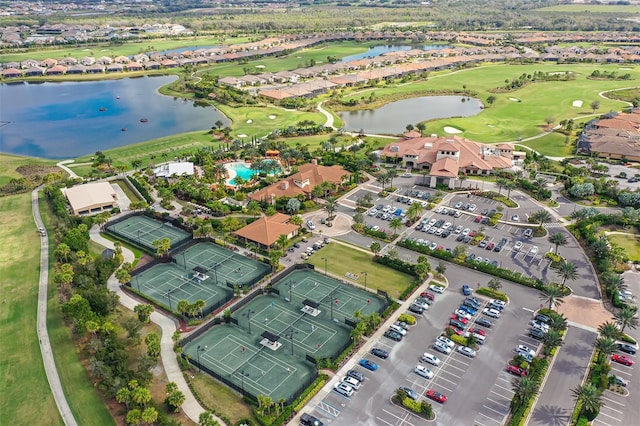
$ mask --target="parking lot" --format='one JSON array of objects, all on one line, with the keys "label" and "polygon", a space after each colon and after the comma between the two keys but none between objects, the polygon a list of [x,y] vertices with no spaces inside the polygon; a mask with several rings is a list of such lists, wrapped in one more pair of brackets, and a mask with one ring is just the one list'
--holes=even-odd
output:
[{"label": "parking lot", "polygon": [[[489,425],[500,424],[506,415],[511,397],[511,376],[506,371],[507,360],[513,359],[515,346],[525,344],[532,348],[537,348],[538,342],[526,336],[527,325],[539,303],[536,290],[515,286],[510,294],[512,301],[506,308],[499,319],[491,319],[493,327],[486,329],[486,344],[479,346],[475,359],[465,356],[455,350],[446,356],[432,348],[435,338],[443,332],[451,315],[464,300],[459,285],[453,285],[442,294],[436,294],[434,301],[424,314],[418,316],[418,323],[410,328],[406,336],[399,343],[382,336],[373,345],[390,353],[389,359],[381,359],[370,354],[366,358],[379,364],[377,371],[369,371],[358,365],[360,358],[353,359],[347,365],[347,369],[359,370],[366,378],[361,388],[348,398],[331,391],[311,413],[327,423],[352,424],[405,425],[427,424],[427,422],[406,410],[391,403],[390,398],[398,387],[405,386],[414,390],[424,400],[427,389],[433,389],[447,396],[447,402],[443,404],[429,400],[437,416],[436,425],[465,424]],[[419,361],[425,351],[435,355],[441,360],[438,367]],[[418,364],[428,368],[435,374],[430,380],[413,372]],[[481,315],[481,308],[469,322],[469,326]],[[340,381],[343,377],[339,374],[331,383]],[[472,276],[471,280],[480,279]]]}]

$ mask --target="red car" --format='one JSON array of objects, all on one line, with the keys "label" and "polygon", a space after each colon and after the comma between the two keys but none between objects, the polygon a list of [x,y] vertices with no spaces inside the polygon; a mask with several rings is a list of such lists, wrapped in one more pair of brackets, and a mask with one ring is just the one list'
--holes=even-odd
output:
[{"label": "red car", "polygon": [[475,333],[486,337],[486,334],[484,330],[482,329],[478,329],[470,328],[468,331],[471,333]]},{"label": "red car", "polygon": [[468,324],[468,320],[466,318],[459,316],[455,314],[454,314],[452,315],[451,315],[450,319],[453,319],[459,321],[464,324]]},{"label": "red car", "polygon": [[430,300],[433,301],[435,297],[434,296],[432,293],[427,292],[423,292],[419,294],[421,297],[425,297]]},{"label": "red car", "polygon": [[474,230],[472,231],[467,235],[472,238],[476,236],[477,234],[478,233]]},{"label": "red car", "polygon": [[476,218],[474,220],[475,223],[480,223],[483,218],[482,216],[476,216]]},{"label": "red car", "polygon": [[612,361],[622,364],[626,366],[632,366],[634,362],[629,358],[626,356],[616,354],[612,356]]},{"label": "red car", "polygon": [[527,375],[527,370],[524,369],[520,367],[514,365],[508,364],[506,370],[506,371],[510,373],[518,376],[523,377]]},{"label": "red car", "polygon": [[447,400],[447,396],[439,392],[429,389],[431,390],[427,390],[426,395],[429,398],[433,400],[442,404],[446,402]]},{"label": "red car", "polygon": [[451,329],[454,333],[460,336],[461,336],[464,334],[464,330],[463,330],[460,328],[452,326],[448,326],[447,329]]}]

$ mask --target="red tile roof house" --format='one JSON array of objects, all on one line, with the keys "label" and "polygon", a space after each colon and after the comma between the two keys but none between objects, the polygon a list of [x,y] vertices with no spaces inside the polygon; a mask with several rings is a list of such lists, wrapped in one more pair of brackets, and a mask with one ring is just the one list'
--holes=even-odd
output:
[{"label": "red tile roof house", "polygon": [[2,74],[3,78],[17,78],[22,76],[22,72],[20,70],[13,68],[9,68],[4,70],[3,69]]},{"label": "red tile roof house", "polygon": [[315,187],[326,181],[341,184],[351,174],[340,166],[324,166],[313,164],[305,164],[299,167],[298,172],[276,183],[250,194],[249,198],[253,200],[275,204],[276,199],[283,197],[296,197],[301,195],[307,198],[311,198],[311,193]]},{"label": "red tile roof house", "polygon": [[414,132],[408,132],[400,139],[384,147],[380,155],[392,161],[399,161],[402,167],[408,169],[429,170],[429,186],[434,188],[441,183],[453,189],[459,174],[472,175],[488,175],[497,170],[510,169],[512,165],[513,146],[509,144],[493,145],[487,145],[461,138],[456,136],[440,137],[433,135],[429,137],[422,137]]},{"label": "red tile roof house", "polygon": [[246,242],[251,242],[264,249],[270,249],[274,247],[277,242],[280,235],[286,235],[289,239],[297,235],[300,226],[289,223],[291,216],[279,213],[272,216],[264,216],[236,231],[234,234]]}]

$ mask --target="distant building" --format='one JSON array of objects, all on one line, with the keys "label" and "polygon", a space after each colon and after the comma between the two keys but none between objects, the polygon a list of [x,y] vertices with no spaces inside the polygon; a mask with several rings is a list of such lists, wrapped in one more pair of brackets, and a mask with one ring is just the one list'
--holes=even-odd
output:
[{"label": "distant building", "polygon": [[155,176],[160,178],[168,178],[174,176],[189,176],[194,175],[194,164],[191,162],[178,162],[174,163],[167,163],[155,168],[153,171]]},{"label": "distant building", "polygon": [[235,232],[235,235],[245,241],[254,243],[265,249],[273,248],[280,236],[285,234],[289,239],[295,236],[299,230],[299,226],[289,223],[290,216],[278,213],[272,216],[264,216],[240,229]]},{"label": "distant building", "polygon": [[587,123],[578,139],[577,148],[577,153],[596,156],[601,158],[618,159],[625,159],[632,161],[640,162],[640,110],[635,110],[630,113],[621,113],[611,117],[598,120]]},{"label": "distant building", "polygon": [[338,184],[341,184],[350,173],[340,166],[323,166],[315,164],[305,164],[300,166],[297,173],[283,179],[276,183],[250,194],[250,199],[262,202],[275,203],[276,199],[283,197],[295,197],[299,195],[303,195],[309,199],[315,187],[326,181]]},{"label": "distant building", "polygon": [[510,144],[491,145],[479,143],[455,136],[441,137],[434,135],[423,137],[417,132],[406,132],[402,138],[388,145],[381,151],[381,155],[389,160],[399,162],[405,169],[428,170],[430,179],[429,184],[432,188],[439,184],[444,184],[451,188],[455,187],[455,182],[459,175],[488,175],[495,171],[512,168],[513,153],[514,147]]},{"label": "distant building", "polygon": [[96,182],[63,189],[63,191],[70,205],[72,213],[77,216],[96,214],[110,210],[117,206],[116,197],[116,193],[109,182]]}]

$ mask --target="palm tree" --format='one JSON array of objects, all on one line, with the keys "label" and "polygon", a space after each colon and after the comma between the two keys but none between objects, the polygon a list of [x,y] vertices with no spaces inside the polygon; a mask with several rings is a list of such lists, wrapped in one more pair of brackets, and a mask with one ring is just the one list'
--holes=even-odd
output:
[{"label": "palm tree", "polygon": [[551,222],[552,218],[550,213],[543,209],[538,211],[537,211],[530,215],[530,220],[534,222],[539,223],[539,227],[542,228],[542,225],[545,223]]},{"label": "palm tree", "polygon": [[616,342],[612,339],[607,337],[599,337],[595,342],[595,347],[598,352],[597,357],[597,362],[602,363],[606,357],[610,356],[616,349],[617,351],[617,346]]},{"label": "palm tree", "polygon": [[500,178],[496,179],[496,184],[499,190],[499,195],[501,194],[501,190],[506,186],[507,179],[503,178]]},{"label": "palm tree", "polygon": [[325,205],[325,209],[328,213],[328,219],[331,220],[334,216],[335,213],[337,209],[337,205],[335,197],[329,197]]},{"label": "palm tree", "polygon": [[626,290],[626,285],[622,276],[616,273],[612,272],[608,272],[603,274],[602,279],[605,289],[606,293],[610,295],[612,302],[614,299],[616,294],[620,291]]},{"label": "palm tree", "polygon": [[565,315],[559,314],[555,314],[550,316],[550,319],[548,323],[550,330],[563,331],[567,329],[568,325],[566,317],[563,316]]},{"label": "palm tree", "polygon": [[381,246],[379,242],[375,242],[375,240],[369,247],[372,253],[376,256],[380,253],[381,249]]},{"label": "palm tree", "polygon": [[407,212],[407,216],[411,222],[415,222],[423,213],[424,209],[420,203],[413,203],[408,207]]},{"label": "palm tree", "polygon": [[396,217],[390,221],[389,226],[394,232],[394,238],[397,234],[397,231],[402,228],[403,225],[400,219]]},{"label": "palm tree", "polygon": [[539,196],[542,191],[547,183],[547,179],[543,178],[537,178],[539,179],[535,179],[533,183],[536,188],[536,194]]},{"label": "palm tree", "polygon": [[385,186],[386,184],[390,182],[390,179],[386,172],[381,172],[378,176],[376,181],[382,185],[382,189],[384,192]]},{"label": "palm tree", "polygon": [[577,386],[577,387],[571,390],[572,394],[577,405],[580,405],[582,412],[587,414],[587,418],[590,418],[590,413],[594,418],[602,405],[602,392],[596,386],[591,383],[586,383],[586,384]]},{"label": "palm tree", "polygon": [[544,345],[544,349],[545,355],[549,355],[554,348],[561,346],[563,342],[561,334],[555,330],[549,330],[548,332],[544,333],[542,337],[542,341]]},{"label": "palm tree", "polygon": [[528,377],[524,377],[512,380],[512,389],[514,393],[509,410],[513,413],[519,409],[522,405],[527,403],[530,399],[538,393],[539,384],[534,380]]},{"label": "palm tree", "polygon": [[636,329],[640,322],[637,315],[637,308],[624,307],[624,308],[620,310],[614,314],[614,318],[616,323],[620,329],[620,333],[624,333],[625,328],[628,327],[632,329]]},{"label": "palm tree", "polygon": [[556,232],[554,233],[549,235],[548,240],[550,243],[555,245],[555,254],[558,254],[558,250],[559,246],[565,246],[568,242],[568,241],[565,234],[561,232]]},{"label": "palm tree", "polygon": [[539,298],[548,304],[548,309],[552,310],[554,306],[558,306],[564,302],[563,297],[563,290],[560,286],[555,284],[551,284],[544,287],[539,296]]},{"label": "palm tree", "polygon": [[559,265],[554,268],[556,273],[562,278],[561,286],[564,288],[567,280],[575,281],[578,278],[577,267],[574,263],[563,260]]},{"label": "palm tree", "polygon": [[284,252],[287,248],[289,242],[289,238],[285,234],[281,234],[277,239],[276,243],[283,251]]},{"label": "palm tree", "polygon": [[393,187],[393,180],[398,174],[397,169],[393,168],[393,169],[388,170],[386,174],[389,180],[389,183],[390,187]]},{"label": "palm tree", "polygon": [[603,337],[611,339],[617,339],[620,335],[620,331],[615,323],[607,321],[599,326],[598,329],[599,334]]},{"label": "palm tree", "polygon": [[507,198],[510,198],[510,194],[511,190],[515,189],[517,185],[516,184],[516,183],[510,180],[507,180],[505,187],[507,190],[508,191]]}]

